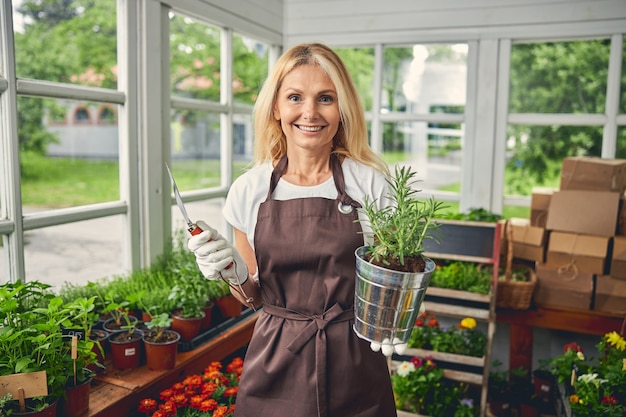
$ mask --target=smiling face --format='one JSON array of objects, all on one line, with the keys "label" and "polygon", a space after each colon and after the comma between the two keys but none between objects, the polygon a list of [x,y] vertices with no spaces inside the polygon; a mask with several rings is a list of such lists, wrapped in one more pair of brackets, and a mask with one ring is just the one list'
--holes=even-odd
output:
[{"label": "smiling face", "polygon": [[340,117],[336,88],[326,72],[317,65],[304,65],[297,67],[285,76],[278,91],[273,113],[276,120],[280,121],[281,127],[287,139],[288,148],[299,148],[310,151],[327,150],[329,153],[333,143],[333,139],[339,129]]}]

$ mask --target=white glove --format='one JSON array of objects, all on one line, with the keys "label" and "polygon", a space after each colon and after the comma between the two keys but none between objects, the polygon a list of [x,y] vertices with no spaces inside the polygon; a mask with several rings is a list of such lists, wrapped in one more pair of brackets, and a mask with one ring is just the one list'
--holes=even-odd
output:
[{"label": "white glove", "polygon": [[400,355],[404,354],[407,347],[407,343],[400,343],[400,339],[394,337],[393,343],[387,338],[385,338],[382,343],[375,342],[371,342],[370,347],[372,351],[377,352],[382,349],[382,353],[386,356],[391,356],[394,352]]},{"label": "white glove", "polygon": [[204,221],[200,220],[195,224],[204,231],[193,236],[189,239],[187,247],[190,251],[194,252],[198,266],[204,277],[210,280],[215,280],[220,278],[220,273],[223,278],[228,279],[231,284],[236,285],[243,284],[248,278],[248,270],[246,264],[237,250],[223,237],[214,229],[207,225]]}]

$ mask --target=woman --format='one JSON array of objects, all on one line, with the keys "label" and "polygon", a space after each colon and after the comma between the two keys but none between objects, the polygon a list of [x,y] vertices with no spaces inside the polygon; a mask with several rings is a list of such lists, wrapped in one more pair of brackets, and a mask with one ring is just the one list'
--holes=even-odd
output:
[{"label": "woman", "polygon": [[235,248],[203,221],[198,224],[205,232],[191,238],[187,247],[195,252],[199,268],[208,279],[221,276],[230,280],[235,295],[243,302],[263,307],[246,354],[236,405],[236,417],[276,416],[383,417],[396,415],[388,369],[383,355],[370,349],[369,342],[358,338],[352,328],[354,319],[355,249],[364,243],[358,210],[366,199],[387,205],[387,166],[369,149],[364,114],[351,78],[340,58],[329,48],[318,43],[293,46],[277,62],[261,91],[255,107],[255,166],[236,180],[230,189],[224,209],[224,217],[234,227]]}]

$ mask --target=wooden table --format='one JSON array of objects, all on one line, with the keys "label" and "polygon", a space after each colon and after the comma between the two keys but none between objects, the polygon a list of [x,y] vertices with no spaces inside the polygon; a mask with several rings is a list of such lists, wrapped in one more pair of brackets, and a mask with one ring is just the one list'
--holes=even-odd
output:
[{"label": "wooden table", "polygon": [[220,361],[247,345],[252,334],[253,328],[259,313],[249,315],[212,339],[192,350],[178,353],[175,368],[170,370],[153,371],[144,366],[133,369],[121,371],[112,369],[109,363],[105,372],[95,378],[91,388],[89,410],[85,417],[131,417],[140,415],[137,410],[140,400],[149,397],[157,399],[160,392],[189,375],[202,373],[209,364],[214,361]]},{"label": "wooden table", "polygon": [[520,310],[498,309],[496,314],[497,322],[508,323],[510,327],[509,344],[509,370],[521,367],[532,371],[533,327],[567,331],[584,334],[602,336],[608,332],[615,331],[620,332],[625,318],[617,315],[591,310],[583,310],[542,306],[535,306],[527,310]]}]

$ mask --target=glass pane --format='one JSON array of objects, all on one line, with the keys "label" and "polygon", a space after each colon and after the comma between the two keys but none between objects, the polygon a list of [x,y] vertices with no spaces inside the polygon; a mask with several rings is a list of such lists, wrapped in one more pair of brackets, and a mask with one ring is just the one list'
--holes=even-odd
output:
[{"label": "glass pane", "polygon": [[171,12],[170,17],[170,84],[172,94],[176,96],[203,99],[220,102],[220,41],[221,31],[217,28],[196,21],[188,17]]},{"label": "glass pane", "polygon": [[254,105],[259,91],[268,74],[268,67],[269,63],[268,58],[269,46],[254,39],[243,36],[238,34],[234,34],[233,39],[233,92],[235,103]]},{"label": "glass pane", "polygon": [[45,2],[31,1],[14,2],[14,19],[16,71],[18,77],[109,88],[115,89],[117,85],[117,47],[116,0],[102,0],[87,2]]},{"label": "glass pane", "polygon": [[4,237],[0,235],[0,285],[9,282],[8,271],[8,265],[6,265],[6,261],[8,257],[7,251],[3,243]]},{"label": "glass pane", "polygon": [[26,280],[38,280],[51,285],[57,290],[66,282],[82,284],[102,278],[125,273],[127,270],[124,264],[123,248],[125,223],[123,215],[109,217],[44,228],[25,232],[25,244],[24,251]]},{"label": "glass pane", "polygon": [[409,47],[387,47],[384,51],[383,86],[382,107],[387,111],[398,112],[421,113],[445,112],[449,109],[454,109],[454,114],[464,107],[466,98],[467,70],[467,44],[438,44],[436,45],[416,45]]},{"label": "glass pane", "polygon": [[348,70],[352,78],[365,110],[365,111],[372,111],[373,93],[374,67],[375,56],[373,48],[337,48],[335,50],[342,59]]},{"label": "glass pane", "polygon": [[44,208],[55,208],[76,206],[101,202],[119,200],[119,159],[118,150],[117,107],[112,105],[68,100],[43,99],[27,97],[18,97],[18,132],[20,147],[20,156],[22,196],[24,206]]},{"label": "glass pane", "polygon": [[233,173],[236,178],[241,173],[237,166],[243,166],[251,163],[253,156],[253,128],[252,115],[248,114],[233,114],[233,156],[235,169]]},{"label": "glass pane", "polygon": [[[223,236],[228,236],[229,231],[229,227],[222,214],[222,209],[224,200],[220,198],[196,202],[191,202],[185,203],[185,207],[192,222],[196,222],[202,220],[210,226],[218,231]],[[180,211],[176,205],[172,205],[172,220],[173,236],[178,236],[178,233],[182,233],[187,239],[190,235],[186,232],[187,226]]]},{"label": "glass pane", "polygon": [[626,114],[626,37],[623,38],[622,60],[621,69],[622,69],[621,84],[621,91],[619,111],[622,114]]},{"label": "glass pane", "polygon": [[617,133],[617,141],[616,158],[625,159],[626,159],[626,127],[624,126],[618,126]]},{"label": "glass pane", "polygon": [[586,41],[523,44],[513,44],[511,54],[510,87],[509,109],[511,113],[584,113],[591,114],[604,113],[605,105],[610,44],[610,40],[590,40]]},{"label": "glass pane", "polygon": [[171,128],[172,148],[172,164],[171,168],[175,177],[177,185],[180,190],[187,190],[216,187],[220,185],[221,174],[220,169],[220,114],[186,110],[172,110]]},{"label": "glass pane", "polygon": [[509,125],[507,131],[508,140],[506,145],[507,151],[504,192],[505,196],[530,196],[532,187],[539,186],[544,187],[559,188],[562,160],[569,156],[601,156],[602,127],[570,126],[537,126]]},{"label": "glass pane", "polygon": [[446,129],[441,128],[441,124],[420,122],[383,123],[383,136],[384,158],[391,165],[395,164],[412,165],[417,173],[416,178],[421,181],[418,185],[420,189],[432,191],[447,191],[456,193],[460,192],[460,186],[462,159],[463,125],[450,123]]}]

